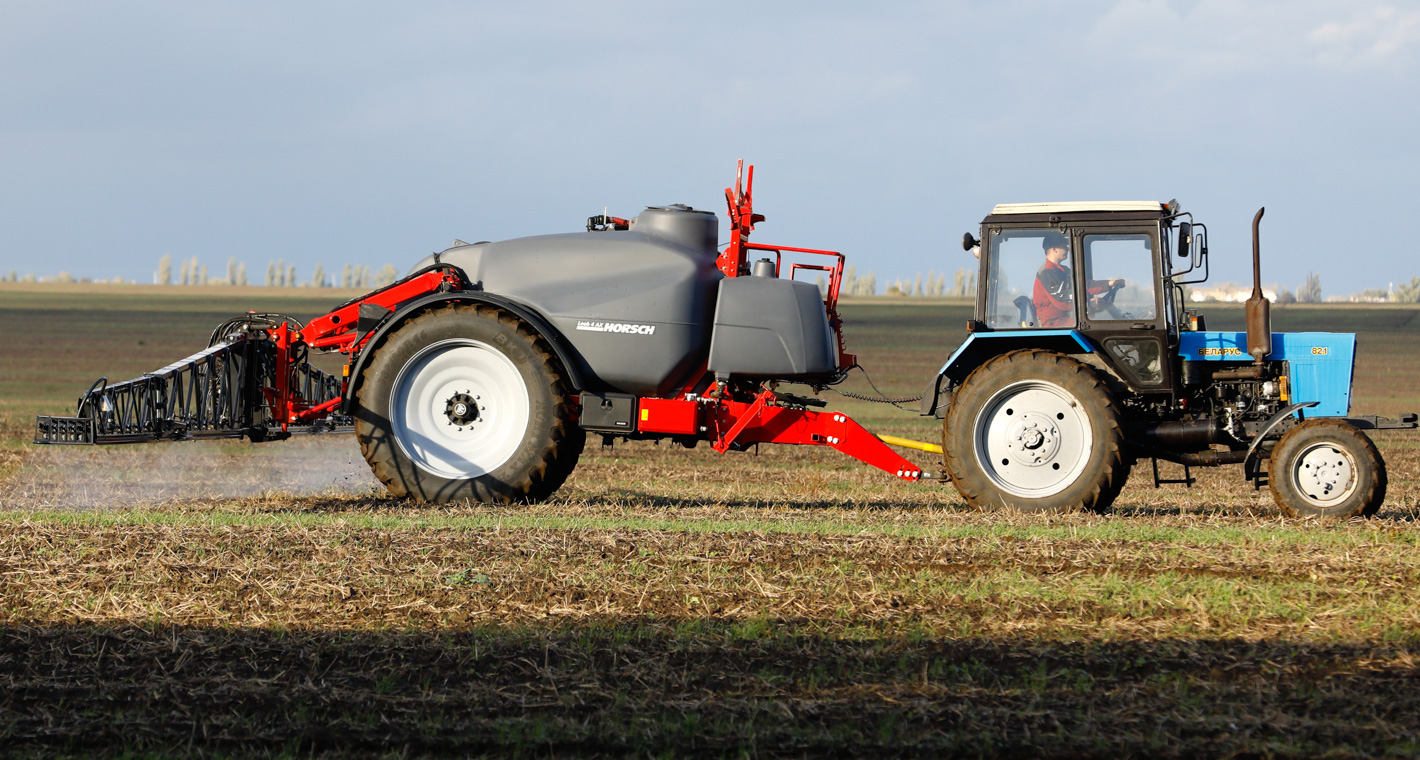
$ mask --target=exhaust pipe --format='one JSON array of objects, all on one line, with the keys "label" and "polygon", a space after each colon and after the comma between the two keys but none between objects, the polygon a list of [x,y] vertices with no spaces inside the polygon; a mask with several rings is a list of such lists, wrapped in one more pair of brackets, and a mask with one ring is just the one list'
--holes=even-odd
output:
[{"label": "exhaust pipe", "polygon": [[1246,304],[1246,316],[1248,352],[1254,359],[1255,365],[1260,372],[1266,356],[1272,352],[1272,336],[1270,328],[1270,302],[1263,293],[1260,281],[1260,256],[1259,225],[1265,211],[1265,207],[1259,209],[1254,218],[1252,227],[1253,235],[1253,255],[1254,289]]}]

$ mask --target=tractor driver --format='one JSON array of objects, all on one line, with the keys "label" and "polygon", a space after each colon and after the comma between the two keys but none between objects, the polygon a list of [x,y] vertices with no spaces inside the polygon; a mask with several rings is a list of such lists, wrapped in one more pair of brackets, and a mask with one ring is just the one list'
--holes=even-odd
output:
[{"label": "tractor driver", "polygon": [[[1038,270],[1032,297],[1039,325],[1045,327],[1073,327],[1073,280],[1071,270],[1064,265],[1069,257],[1068,243],[1064,235],[1051,231],[1041,240],[1046,260]],[[1110,280],[1089,280],[1088,293],[1094,299],[1125,285],[1124,279]]]}]

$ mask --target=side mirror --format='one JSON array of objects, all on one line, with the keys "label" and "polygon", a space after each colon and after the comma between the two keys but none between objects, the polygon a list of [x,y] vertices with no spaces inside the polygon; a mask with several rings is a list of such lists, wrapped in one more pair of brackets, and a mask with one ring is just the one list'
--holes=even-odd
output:
[{"label": "side mirror", "polygon": [[978,240],[969,232],[964,234],[963,239],[963,250],[968,251],[969,252],[980,244]]},{"label": "side mirror", "polygon": [[1178,256],[1181,258],[1187,258],[1190,254],[1190,249],[1192,241],[1192,224],[1186,221],[1180,223],[1179,229],[1178,246]]}]

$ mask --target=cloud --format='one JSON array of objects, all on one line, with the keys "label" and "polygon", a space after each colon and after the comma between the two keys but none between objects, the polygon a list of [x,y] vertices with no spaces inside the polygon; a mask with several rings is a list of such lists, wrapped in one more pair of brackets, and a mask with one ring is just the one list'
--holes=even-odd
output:
[{"label": "cloud", "polygon": [[1401,10],[1385,3],[1324,0],[1249,0],[1198,0],[1185,6],[1165,0],[1117,0],[1094,19],[1085,46],[1095,58],[1126,71],[1128,66],[1165,67],[1176,76],[1226,77],[1267,72],[1279,73],[1394,65],[1420,42],[1420,10]]},{"label": "cloud", "polygon": [[1321,64],[1350,68],[1386,65],[1402,56],[1420,40],[1420,11],[1402,11],[1388,5],[1381,5],[1361,12],[1348,21],[1329,21],[1314,28],[1308,38],[1316,47],[1318,60]]}]

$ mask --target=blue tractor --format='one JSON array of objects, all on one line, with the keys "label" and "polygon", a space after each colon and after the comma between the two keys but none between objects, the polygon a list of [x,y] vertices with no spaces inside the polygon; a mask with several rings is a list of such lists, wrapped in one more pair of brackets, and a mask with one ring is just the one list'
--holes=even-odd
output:
[{"label": "blue tractor", "polygon": [[1258,486],[1267,483],[1279,507],[1290,516],[1343,517],[1374,514],[1386,497],[1385,463],[1365,430],[1417,427],[1414,413],[1397,419],[1349,415],[1355,334],[1270,332],[1270,305],[1260,286],[1258,230],[1262,209],[1253,220],[1254,288],[1247,305],[1247,332],[1207,331],[1203,316],[1187,307],[1184,287],[1208,278],[1207,229],[1173,201],[1000,204],[982,222],[979,238],[968,232],[962,245],[979,257],[978,287],[970,334],[927,386],[920,413],[943,419],[943,465],[955,486],[972,506],[1011,506],[1025,510],[1107,509],[1119,492],[1136,462],[1151,459],[1156,487],[1160,481],[1158,460],[1182,464],[1187,485],[1192,467],[1242,464],[1244,477]]}]

